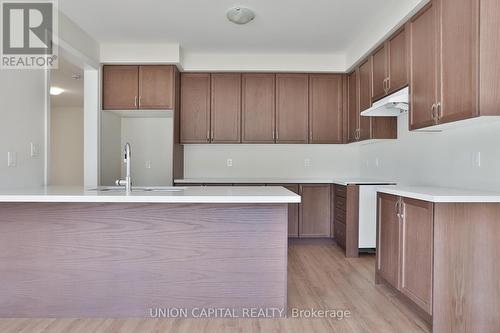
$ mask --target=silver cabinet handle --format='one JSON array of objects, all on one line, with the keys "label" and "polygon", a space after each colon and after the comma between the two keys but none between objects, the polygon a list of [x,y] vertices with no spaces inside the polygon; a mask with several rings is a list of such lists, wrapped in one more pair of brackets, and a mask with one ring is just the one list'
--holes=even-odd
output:
[{"label": "silver cabinet handle", "polygon": [[214,132],[215,131],[211,130],[211,141],[215,140],[214,139]]},{"label": "silver cabinet handle", "polygon": [[135,96],[134,99],[134,107],[136,107],[137,109],[138,103],[138,96]]},{"label": "silver cabinet handle", "polygon": [[141,107],[141,106],[142,102],[141,104],[142,96],[139,96],[138,101],[138,106]]},{"label": "silver cabinet handle", "polygon": [[276,133],[274,129],[272,135],[272,140],[275,141],[276,139]]},{"label": "silver cabinet handle", "polygon": [[390,77],[387,77],[387,93],[390,89]]},{"label": "silver cabinet handle", "polygon": [[279,132],[280,131],[276,130],[276,134],[275,135],[276,139],[274,140],[278,141],[279,139]]},{"label": "silver cabinet handle", "polygon": [[210,130],[207,130],[207,134],[206,138],[207,142],[210,142]]},{"label": "silver cabinet handle", "polygon": [[355,140],[359,140],[360,138],[360,129],[356,129],[354,133]]},{"label": "silver cabinet handle", "polygon": [[436,123],[437,119],[437,115],[436,110],[437,106],[434,102],[434,104],[432,104],[431,109],[431,117]]},{"label": "silver cabinet handle", "polygon": [[437,114],[436,116],[437,120],[440,120],[442,117],[442,111],[441,102],[438,102],[436,106],[437,110]]}]

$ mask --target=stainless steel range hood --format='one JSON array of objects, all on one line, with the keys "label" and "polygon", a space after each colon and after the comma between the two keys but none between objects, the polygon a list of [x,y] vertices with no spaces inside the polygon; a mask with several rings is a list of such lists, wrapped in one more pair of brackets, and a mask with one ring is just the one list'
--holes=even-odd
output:
[{"label": "stainless steel range hood", "polygon": [[373,103],[372,107],[368,109],[361,112],[361,116],[379,117],[386,116],[398,116],[408,112],[409,108],[409,89],[410,88],[406,87],[374,103]]}]

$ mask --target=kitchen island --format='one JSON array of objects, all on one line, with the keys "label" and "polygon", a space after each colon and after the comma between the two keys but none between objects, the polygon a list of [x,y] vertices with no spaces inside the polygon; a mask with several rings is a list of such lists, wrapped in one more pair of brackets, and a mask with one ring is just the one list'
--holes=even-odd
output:
[{"label": "kitchen island", "polygon": [[130,194],[114,191],[85,190],[77,188],[49,188],[0,192],[0,317],[143,317],[156,316],[159,311],[184,309],[189,317],[194,309],[227,308],[240,317],[245,309],[285,309],[285,312],[273,311],[274,317],[286,314],[287,296],[287,204],[300,202],[300,197],[282,187],[189,187],[174,191],[137,191]]}]

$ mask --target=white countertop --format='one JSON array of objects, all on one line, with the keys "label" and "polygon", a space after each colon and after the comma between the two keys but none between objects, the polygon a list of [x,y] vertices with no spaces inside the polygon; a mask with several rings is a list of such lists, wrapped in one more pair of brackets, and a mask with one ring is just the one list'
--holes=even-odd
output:
[{"label": "white countertop", "polygon": [[173,181],[177,184],[230,184],[254,184],[252,183],[262,184],[322,184],[355,185],[375,185],[379,184],[384,185],[395,184],[395,182],[391,181],[377,179],[363,178],[187,178],[183,179],[176,179]]},{"label": "white countertop", "polygon": [[376,188],[378,192],[416,199],[436,203],[500,203],[500,192],[493,192],[477,190],[472,190],[440,187],[422,186],[401,186],[383,187]]},{"label": "white countertop", "polygon": [[133,191],[128,195],[123,191],[108,191],[86,190],[81,187],[43,187],[34,189],[12,190],[0,190],[0,203],[25,202],[82,202],[90,203],[94,202],[105,203],[300,203],[302,197],[282,187],[274,187],[256,186],[244,187],[222,186],[220,187],[181,187],[182,191],[169,192],[163,191],[154,192],[150,191]]}]

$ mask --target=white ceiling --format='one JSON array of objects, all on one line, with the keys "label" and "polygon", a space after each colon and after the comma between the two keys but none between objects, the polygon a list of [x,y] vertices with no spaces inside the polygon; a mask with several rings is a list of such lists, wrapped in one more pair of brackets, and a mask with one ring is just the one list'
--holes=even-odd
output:
[{"label": "white ceiling", "polygon": [[[58,65],[58,69],[52,69],[50,76],[50,85],[61,88],[65,90],[62,94],[55,96],[51,95],[51,107],[83,107],[84,99],[83,95],[84,87],[83,85],[84,81],[82,69],[66,60],[65,58],[59,56]],[[71,77],[75,74],[81,76],[81,80],[76,80]]]},{"label": "white ceiling", "polygon": [[[84,30],[100,43],[179,43],[184,51],[194,53],[243,53],[274,54],[285,53],[308,54],[347,54],[358,47],[360,42],[365,42],[367,34],[383,32],[388,33],[386,25],[402,19],[423,0],[251,0],[244,1],[224,0],[79,0],[59,0],[59,8],[70,18]],[[241,26],[230,23],[225,17],[226,10],[234,5],[247,6],[256,12],[256,19],[249,24]]]}]

